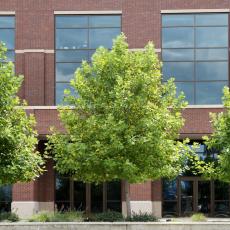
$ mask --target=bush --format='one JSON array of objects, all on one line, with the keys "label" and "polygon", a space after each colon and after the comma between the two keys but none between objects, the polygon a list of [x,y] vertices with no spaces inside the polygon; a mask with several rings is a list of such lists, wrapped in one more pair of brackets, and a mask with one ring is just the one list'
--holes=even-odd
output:
[{"label": "bush", "polygon": [[202,213],[197,213],[193,214],[191,218],[193,222],[194,221],[197,222],[206,221],[206,218],[204,214]]},{"label": "bush", "polygon": [[76,222],[81,221],[83,220],[81,212],[63,212],[65,213],[57,212],[53,213],[45,212],[41,212],[37,214],[32,216],[29,220],[31,222]]},{"label": "bush", "polygon": [[137,213],[133,212],[131,217],[127,217],[126,220],[126,221],[133,222],[155,222],[159,220],[154,216],[150,214],[145,212],[143,213],[141,212]]},{"label": "bush", "polygon": [[41,212],[39,213],[34,215],[28,220],[31,222],[49,222],[51,218],[51,216],[54,214],[47,212]]},{"label": "bush", "polygon": [[6,212],[2,212],[4,213],[0,213],[0,222],[2,221],[6,221],[15,222],[19,221],[19,217],[18,216],[16,213]]},{"label": "bush", "polygon": [[83,217],[81,216],[83,216],[82,212],[71,211],[62,213],[58,212],[54,213],[55,214],[51,217],[50,221],[53,222],[78,222],[83,221]]},{"label": "bush", "polygon": [[94,214],[93,214],[87,218],[86,217],[85,221],[102,222],[113,222],[124,221],[124,217],[123,217],[122,213],[113,211],[107,211],[109,212],[105,212]]}]

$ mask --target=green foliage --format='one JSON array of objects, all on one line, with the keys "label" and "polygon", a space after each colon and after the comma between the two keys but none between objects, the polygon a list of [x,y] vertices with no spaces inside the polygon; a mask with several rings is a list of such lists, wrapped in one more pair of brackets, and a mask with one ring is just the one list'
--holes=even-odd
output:
[{"label": "green foliage", "polygon": [[144,51],[130,51],[123,34],[115,40],[111,51],[102,47],[97,50],[92,59],[92,63],[83,62],[82,67],[77,70],[75,78],[71,81],[71,85],[79,96],[71,96],[68,90],[65,100],[69,106],[59,107],[60,118],[66,130],[64,135],[53,130],[53,135],[48,137],[49,143],[46,149],[53,152],[57,171],[63,174],[71,175],[76,180],[87,182],[99,182],[124,179],[132,183],[163,177],[172,177],[178,175],[181,169],[181,157],[188,149],[185,144],[178,141],[178,134],[184,123],[181,112],[186,105],[183,94],[176,98],[176,88],[172,79],[162,84],[161,65],[152,43],[147,44]]},{"label": "green foliage", "polygon": [[63,212],[65,213],[57,212],[54,213],[50,212],[41,212],[37,214],[32,216],[29,220],[31,222],[79,222],[83,220],[82,213],[80,212]]},{"label": "green foliage", "polygon": [[159,220],[154,216],[151,214],[144,212],[134,213],[133,211],[132,216],[126,218],[126,221],[131,222],[155,222]]},{"label": "green foliage", "polygon": [[94,214],[93,216],[93,214],[87,219],[86,220],[86,221],[101,222],[115,222],[124,221],[124,217],[123,217],[122,213],[113,211],[107,211],[109,212],[105,212]]},{"label": "green foliage", "polygon": [[206,221],[206,218],[204,214],[202,213],[196,213],[191,216],[192,221],[197,222],[202,222]]},{"label": "green foliage", "polygon": [[[19,98],[16,95],[21,85],[23,78],[14,75],[14,67],[12,63],[0,62],[0,184],[12,184],[20,181],[22,182],[31,180],[38,176],[42,171],[43,160],[36,150],[37,140],[37,134],[34,129],[35,124],[35,120],[33,116],[27,116],[23,108],[18,106],[21,106]],[[0,60],[5,60],[5,55],[6,49],[0,42]]]},{"label": "green foliage", "polygon": [[205,142],[209,149],[215,149],[218,154],[218,160],[211,162],[206,162],[200,161],[198,167],[200,171],[204,176],[208,178],[221,180],[226,182],[230,182],[230,97],[229,88],[225,87],[223,91],[224,95],[222,99],[224,107],[224,111],[220,113],[210,113],[212,128],[213,128],[213,132],[209,137],[207,136],[204,137]]},{"label": "green foliage", "polygon": [[0,213],[0,222],[5,221],[15,222],[19,221],[19,218],[17,214],[15,213],[7,212],[4,212]]}]

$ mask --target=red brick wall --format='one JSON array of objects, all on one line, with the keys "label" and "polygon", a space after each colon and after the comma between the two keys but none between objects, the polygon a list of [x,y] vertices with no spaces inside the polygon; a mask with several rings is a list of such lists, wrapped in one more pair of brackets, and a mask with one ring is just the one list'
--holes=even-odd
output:
[{"label": "red brick wall", "polygon": [[[31,49],[43,49],[54,50],[54,10],[59,11],[71,11],[122,10],[122,30],[127,36],[130,48],[142,48],[150,40],[154,42],[156,48],[161,48],[161,15],[159,11],[169,9],[201,9],[216,8],[221,9],[226,8],[230,8],[230,0],[128,0],[29,0],[2,0],[0,3],[0,11],[16,11],[16,50]],[[54,54],[36,53],[16,54],[16,72],[25,75],[25,79],[19,95],[27,100],[30,105],[53,105],[55,100],[54,96],[55,82],[55,77]],[[13,200],[52,200],[53,193],[50,189],[54,182],[48,180],[53,176],[52,170],[50,170],[37,182],[32,182],[25,185],[21,184],[14,185],[13,192]],[[218,112],[220,109],[188,109],[183,113],[186,120],[185,126],[181,132],[181,137],[188,136],[197,139],[203,135],[211,132],[208,113],[211,111]],[[37,119],[37,128],[39,133],[44,137],[48,132],[50,125],[55,125],[63,130],[60,125],[56,111],[52,110],[33,110]],[[152,184],[149,182],[142,185],[131,185],[131,197],[135,200],[148,200],[152,195],[152,199],[160,199],[159,195],[160,191],[160,182],[155,182]],[[38,191],[45,194],[38,197]],[[41,187],[48,187],[42,190]],[[51,169],[50,163],[48,168]],[[50,197],[47,193],[51,193]]]},{"label": "red brick wall", "polygon": [[[154,41],[156,48],[161,48],[161,10],[170,9],[189,9],[230,8],[230,1],[226,0],[189,0],[134,0],[45,0],[10,0],[6,1],[0,1],[0,11],[16,11],[16,50],[27,49],[45,49],[54,50],[54,11],[74,11],[122,10],[122,30],[126,35],[131,48],[143,48],[148,41]],[[54,104],[54,78],[55,74],[54,65],[54,59],[52,54],[22,54],[16,56],[16,72],[25,74],[25,90],[22,89],[21,96],[26,98],[30,105],[50,105]],[[23,59],[19,56],[25,56]],[[43,97],[45,93],[45,99]]]}]

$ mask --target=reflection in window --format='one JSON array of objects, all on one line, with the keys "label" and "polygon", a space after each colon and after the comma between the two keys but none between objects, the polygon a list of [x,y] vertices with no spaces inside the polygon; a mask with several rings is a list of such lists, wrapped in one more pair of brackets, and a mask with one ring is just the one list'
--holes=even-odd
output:
[{"label": "reflection in window", "polygon": [[166,80],[170,78],[170,76],[175,78],[176,81],[193,81],[194,79],[194,63],[192,62],[166,62],[163,67],[163,71],[164,79]]},{"label": "reflection in window", "polygon": [[77,68],[80,67],[82,60],[91,61],[91,56],[99,46],[103,46],[110,49],[112,46],[112,40],[120,34],[121,30],[121,15],[81,15],[75,16],[71,15],[67,16],[61,15],[56,17],[56,24],[55,22],[56,30],[56,104],[62,104],[64,95],[63,91],[65,87],[69,87],[69,83],[71,79],[72,79]]},{"label": "reflection in window", "polygon": [[196,85],[196,92],[197,104],[221,104],[221,100],[222,90],[225,85],[229,82],[225,81],[227,82],[197,82]]},{"label": "reflection in window", "polygon": [[229,184],[219,181],[215,181],[215,190],[214,194],[215,194],[214,208],[215,216],[218,217],[225,217],[230,215],[229,191]]},{"label": "reflection in window", "polygon": [[7,60],[5,61],[10,61],[14,62],[14,58],[15,40],[15,17],[13,16],[0,16],[0,42],[3,42],[6,46],[8,51],[7,52],[6,57],[7,55]]},{"label": "reflection in window", "polygon": [[191,104],[221,104],[222,90],[223,86],[228,85],[228,68],[228,14],[222,13],[205,13],[203,14],[176,14],[172,15],[168,14],[162,15],[162,50],[163,70],[164,80],[168,80],[171,76],[175,78],[178,93],[182,91],[185,93],[187,101]]},{"label": "reflection in window", "polygon": [[162,32],[163,40],[162,47],[165,48],[190,48],[194,47],[194,32],[193,28],[188,28],[184,27],[186,28],[163,28]]},{"label": "reflection in window", "polygon": [[113,181],[115,182],[111,182],[107,183],[107,210],[111,210],[119,212],[121,212],[121,185],[120,181]]},{"label": "reflection in window", "polygon": [[[85,211],[87,206],[90,211],[95,213],[109,210],[121,212],[121,181],[115,181],[96,185],[94,184],[86,184],[82,182],[75,181],[69,177],[56,174],[56,180],[55,209],[62,212],[68,211],[72,209],[78,211]],[[1,201],[1,188],[0,191],[0,203]],[[86,197],[90,198],[87,201]]]},{"label": "reflection in window", "polygon": [[12,194],[12,186],[10,185],[6,186],[0,186],[0,213],[3,212],[10,212],[11,210]]}]

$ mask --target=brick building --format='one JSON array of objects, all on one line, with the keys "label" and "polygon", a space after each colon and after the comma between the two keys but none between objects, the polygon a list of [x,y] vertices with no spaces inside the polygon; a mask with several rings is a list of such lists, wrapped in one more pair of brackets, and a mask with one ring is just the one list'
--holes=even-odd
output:
[{"label": "brick building", "polygon": [[[16,73],[25,75],[24,82],[20,92],[20,97],[27,100],[28,104],[27,111],[35,115],[37,122],[37,128],[39,135],[39,149],[42,153],[50,125],[62,129],[57,116],[56,104],[60,103],[63,93],[63,89],[67,87],[75,69],[79,66],[82,59],[89,60],[95,49],[100,45],[110,48],[112,40],[116,35],[123,31],[127,37],[131,49],[142,49],[148,41],[153,41],[157,50],[164,63],[163,71],[166,78],[171,75],[175,76],[178,91],[184,91],[190,104],[183,113],[186,122],[181,132],[181,139],[188,137],[193,140],[201,141],[203,135],[211,133],[209,112],[218,112],[222,110],[221,101],[221,90],[224,85],[229,85],[229,23],[230,1],[226,0],[141,0],[6,0],[0,0],[0,39],[6,43],[9,51],[8,56],[15,64]],[[70,207],[78,210],[99,211],[110,209],[124,212],[125,206],[121,182],[116,182],[96,186],[72,181],[55,173],[53,169],[53,161],[48,161],[47,166],[47,172],[37,180],[26,184],[20,183],[0,189],[0,210],[7,210],[10,206],[22,216],[27,216],[40,210],[69,209]],[[130,185],[132,211],[146,211],[158,216],[183,216],[194,212],[201,211],[213,216],[224,216],[230,213],[229,190],[228,185],[214,181],[204,181],[200,178],[189,175],[182,175],[172,182],[164,180]],[[197,153],[202,157],[211,156],[215,159],[216,153],[207,151],[203,144]]]}]

